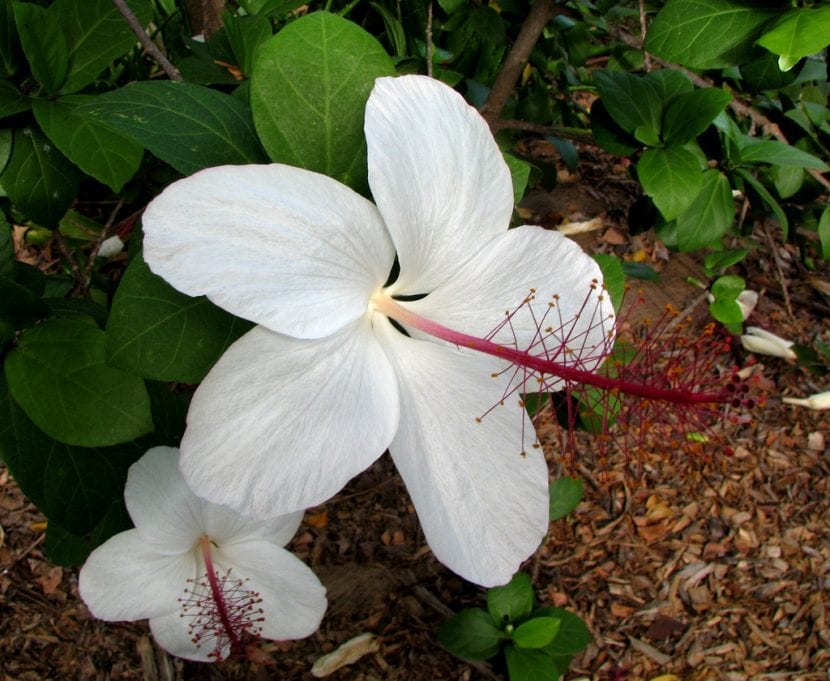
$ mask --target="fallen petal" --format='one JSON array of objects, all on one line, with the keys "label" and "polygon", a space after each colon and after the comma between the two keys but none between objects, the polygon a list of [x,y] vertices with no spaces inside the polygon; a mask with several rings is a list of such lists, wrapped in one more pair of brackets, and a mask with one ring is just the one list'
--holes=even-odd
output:
[{"label": "fallen petal", "polygon": [[316,660],[311,671],[312,675],[318,678],[323,678],[346,666],[351,665],[367,654],[377,652],[381,646],[375,634],[365,633],[348,640],[332,652],[325,655]]}]

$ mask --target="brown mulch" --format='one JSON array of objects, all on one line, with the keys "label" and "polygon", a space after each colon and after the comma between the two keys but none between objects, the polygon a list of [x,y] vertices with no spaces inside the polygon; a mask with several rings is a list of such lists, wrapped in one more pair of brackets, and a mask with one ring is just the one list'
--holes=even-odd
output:
[{"label": "brown mulch", "polygon": [[[802,396],[830,388],[827,378],[817,378],[781,360],[763,358],[756,368],[770,389],[765,407],[756,409],[749,422],[725,435],[735,453],[727,457],[715,447],[706,458],[693,458],[653,443],[639,455],[583,453],[563,457],[549,446],[552,473],[578,475],[586,481],[586,497],[572,516],[552,524],[547,541],[526,565],[541,603],[569,608],[585,619],[595,640],[574,662],[567,678],[639,681],[666,675],[689,681],[817,681],[830,679],[830,457],[830,412],[814,412],[780,403],[783,394]],[[77,570],[53,567],[43,556],[45,520],[23,497],[4,469],[0,468],[0,680],[163,681],[177,679],[309,681],[312,662],[352,637],[369,631],[379,637],[380,649],[328,678],[338,680],[447,681],[504,678],[494,665],[471,666],[443,651],[434,634],[449,611],[483,603],[483,593],[438,565],[426,548],[411,503],[387,456],[383,458],[325,506],[311,510],[291,546],[328,587],[330,608],[320,630],[307,640],[287,643],[260,642],[250,660],[201,665],[173,659],[154,647],[145,623],[109,624],[93,619],[77,595]],[[750,321],[808,346],[818,337],[830,343],[830,320],[799,300],[823,300],[799,275],[798,258],[781,246],[782,259],[775,268],[760,256],[752,262],[753,274],[770,287]],[[664,270],[664,284],[643,287],[656,306],[669,301],[680,307],[700,294],[681,280],[694,263],[666,254],[652,238],[620,236],[612,216],[590,239],[591,249],[611,251]],[[555,201],[572,221],[591,219],[609,202],[619,207],[620,197],[604,197],[598,182],[587,199],[574,184]],[[791,318],[781,293],[785,287],[795,302]],[[737,348],[734,359],[742,362],[747,355]],[[705,305],[691,311],[705,317]]]}]

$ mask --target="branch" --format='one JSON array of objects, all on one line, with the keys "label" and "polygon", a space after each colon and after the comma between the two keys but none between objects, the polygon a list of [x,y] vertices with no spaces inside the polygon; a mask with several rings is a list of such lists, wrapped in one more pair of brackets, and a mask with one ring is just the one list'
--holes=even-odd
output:
[{"label": "branch", "polygon": [[480,109],[481,114],[491,127],[503,108],[534,48],[545,26],[555,15],[564,12],[563,8],[556,7],[553,0],[537,0],[532,6],[522,26],[514,44],[507,56],[493,84],[487,100]]},{"label": "branch", "polygon": [[179,71],[164,55],[146,33],[143,27],[137,17],[127,5],[125,0],[113,0],[113,2],[144,48],[157,62],[171,80],[178,81],[182,81],[183,79]]},{"label": "branch", "polygon": [[564,126],[558,126],[552,125],[548,126],[527,121],[510,119],[496,119],[489,122],[491,130],[494,134],[500,130],[505,129],[512,129],[525,131],[547,136],[553,136],[570,140],[594,146],[598,146],[596,141],[589,132],[583,129]]}]

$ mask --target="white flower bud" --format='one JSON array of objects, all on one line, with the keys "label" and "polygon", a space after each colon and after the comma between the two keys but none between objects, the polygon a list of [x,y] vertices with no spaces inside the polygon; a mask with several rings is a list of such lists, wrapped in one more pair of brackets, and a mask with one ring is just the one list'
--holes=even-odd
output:
[{"label": "white flower bud", "polygon": [[819,393],[803,398],[784,397],[783,402],[794,405],[806,407],[815,410],[826,410],[830,409],[830,391]]},{"label": "white flower bud", "polygon": [[104,240],[101,244],[97,253],[97,257],[109,258],[123,251],[124,247],[124,243],[119,236],[115,235]]},{"label": "white flower bud", "polygon": [[795,353],[791,348],[794,343],[790,341],[758,327],[751,326],[746,328],[746,333],[740,337],[741,342],[744,348],[750,352],[783,358],[789,361],[794,361],[798,358]]}]

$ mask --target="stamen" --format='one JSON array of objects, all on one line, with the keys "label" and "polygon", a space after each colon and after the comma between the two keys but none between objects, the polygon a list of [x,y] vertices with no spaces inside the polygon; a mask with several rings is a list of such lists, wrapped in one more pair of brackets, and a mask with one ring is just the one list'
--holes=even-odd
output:
[{"label": "stamen", "polygon": [[188,580],[189,587],[185,590],[186,598],[178,599],[182,606],[182,617],[191,618],[188,627],[194,644],[200,648],[210,645],[212,649],[208,656],[223,660],[228,649],[232,657],[244,655],[245,645],[249,639],[258,637],[264,617],[260,605],[262,601],[258,593],[245,587],[247,579],[233,578],[230,568],[222,575],[214,567],[211,551],[212,544],[209,537],[201,536],[199,543],[207,574],[197,579]]}]

